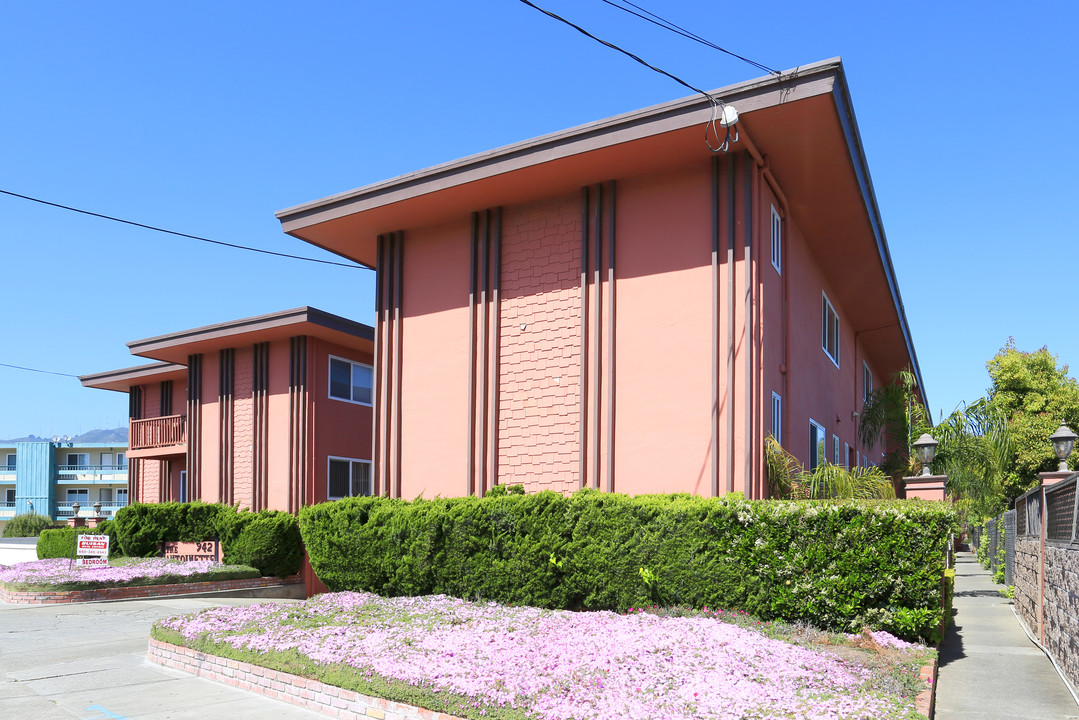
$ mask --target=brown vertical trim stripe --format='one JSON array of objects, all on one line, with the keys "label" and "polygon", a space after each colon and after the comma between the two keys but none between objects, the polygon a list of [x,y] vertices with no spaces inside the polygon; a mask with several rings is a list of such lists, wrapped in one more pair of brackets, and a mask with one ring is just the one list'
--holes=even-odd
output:
[{"label": "brown vertical trim stripe", "polygon": [[253,412],[254,416],[253,481],[253,511],[259,511],[268,508],[268,453],[269,431],[269,342],[264,342],[253,345]]},{"label": "brown vertical trim stripe", "polygon": [[219,375],[218,396],[219,426],[221,435],[218,448],[219,458],[218,496],[222,503],[230,505],[234,502],[233,463],[234,437],[234,372],[235,354],[234,348],[219,350]]},{"label": "brown vertical trim stripe", "polygon": [[188,355],[187,412],[187,442],[186,465],[187,481],[190,499],[201,499],[201,423],[202,411],[201,402],[202,380],[202,355],[198,354]]}]

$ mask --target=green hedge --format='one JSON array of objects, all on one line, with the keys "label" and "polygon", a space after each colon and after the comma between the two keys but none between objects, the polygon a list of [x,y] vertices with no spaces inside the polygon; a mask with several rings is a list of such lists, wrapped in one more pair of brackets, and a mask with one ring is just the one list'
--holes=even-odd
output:
[{"label": "green hedge", "polygon": [[406,501],[386,498],[354,498],[302,508],[299,526],[315,572],[331,590],[365,590],[388,596],[445,593],[453,596],[553,608],[625,610],[647,604],[704,606],[744,610],[764,619],[802,620],[833,629],[885,628],[907,637],[931,638],[937,634],[943,617],[941,592],[946,543],[955,525],[955,514],[947,505],[912,501],[750,502],[735,498],[709,499],[685,495],[637,496],[581,491],[568,498],[550,491],[531,495]]},{"label": "green hedge", "polygon": [[41,531],[52,525],[52,520],[46,516],[34,513],[29,513],[18,515],[8,521],[3,530],[2,536],[6,538],[21,537],[31,537],[40,536]]},{"label": "green hedge", "polygon": [[296,517],[284,512],[266,510],[254,513],[232,506],[197,502],[189,503],[168,502],[152,504],[135,503],[119,510],[111,524],[114,540],[125,556],[146,557],[160,555],[160,544],[166,542],[192,542],[219,539],[222,545],[223,561],[230,564],[250,565],[265,575],[289,576],[299,571],[304,554]]},{"label": "green hedge", "polygon": [[37,555],[38,559],[59,558],[74,558],[76,549],[76,539],[78,535],[89,534],[99,534],[110,535],[109,557],[115,557],[120,554],[114,537],[104,528],[100,526],[95,528],[65,526],[57,528],[49,528],[42,531],[38,538],[37,547]]}]

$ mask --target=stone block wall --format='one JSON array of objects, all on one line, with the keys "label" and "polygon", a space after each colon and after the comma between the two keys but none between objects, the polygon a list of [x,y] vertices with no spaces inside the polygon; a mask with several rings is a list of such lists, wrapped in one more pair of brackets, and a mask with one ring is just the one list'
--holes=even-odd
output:
[{"label": "stone block wall", "polygon": [[1079,686],[1079,547],[1066,547],[1047,545],[1045,563],[1045,597],[1044,601],[1045,645],[1074,688]]},{"label": "stone block wall", "polygon": [[1040,559],[1040,539],[1035,536],[1023,536],[1017,538],[1015,544],[1015,565],[1014,574],[1015,596],[1015,608],[1022,619],[1033,632],[1037,632]]}]

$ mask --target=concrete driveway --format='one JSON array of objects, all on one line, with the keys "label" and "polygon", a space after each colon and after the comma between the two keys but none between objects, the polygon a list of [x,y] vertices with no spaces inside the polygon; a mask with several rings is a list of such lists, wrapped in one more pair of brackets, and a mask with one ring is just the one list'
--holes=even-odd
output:
[{"label": "concrete driveway", "polygon": [[36,547],[38,538],[34,537],[28,538],[0,538],[0,565],[12,565],[17,563],[37,560]]},{"label": "concrete driveway", "polygon": [[155,619],[219,605],[238,606],[267,601],[243,598],[164,599],[44,606],[9,605],[0,602],[0,717],[22,720],[236,720],[255,719],[312,720],[325,717],[278,701],[151,664],[145,657],[149,630]]}]

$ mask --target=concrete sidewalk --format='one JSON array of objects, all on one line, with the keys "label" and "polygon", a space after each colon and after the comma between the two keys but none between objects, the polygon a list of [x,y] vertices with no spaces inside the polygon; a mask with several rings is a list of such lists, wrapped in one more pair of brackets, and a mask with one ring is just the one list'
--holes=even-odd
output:
[{"label": "concrete sidewalk", "polygon": [[1079,707],[1048,657],[1028,638],[1011,609],[1012,601],[999,594],[1004,586],[994,584],[989,573],[980,566],[972,553],[956,553],[956,580],[953,625],[940,649],[935,718],[939,720],[1067,720],[1079,717]]}]

